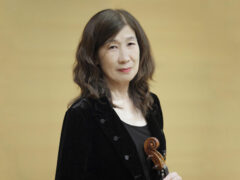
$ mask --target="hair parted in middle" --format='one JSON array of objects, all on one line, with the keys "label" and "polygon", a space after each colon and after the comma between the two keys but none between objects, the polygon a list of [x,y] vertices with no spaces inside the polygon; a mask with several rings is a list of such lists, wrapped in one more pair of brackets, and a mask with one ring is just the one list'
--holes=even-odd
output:
[{"label": "hair parted in middle", "polygon": [[106,9],[99,12],[92,17],[88,22],[85,27],[83,31],[82,38],[78,46],[76,54],[76,59],[73,70],[74,82],[81,88],[81,92],[80,97],[87,97],[96,98],[107,97],[109,101],[113,106],[110,91],[104,79],[104,74],[100,67],[99,62],[98,51],[100,47],[104,45],[105,42],[111,38],[114,38],[121,29],[126,25],[130,26],[135,33],[139,46],[140,52],[140,56],[139,69],[134,79],[130,81],[129,88],[129,95],[136,107],[140,109],[145,117],[149,108],[150,109],[154,99],[150,96],[148,80],[151,79],[155,68],[154,61],[151,54],[150,45],[147,37],[143,29],[137,20],[128,12],[124,10],[120,9],[112,10],[114,9]]}]

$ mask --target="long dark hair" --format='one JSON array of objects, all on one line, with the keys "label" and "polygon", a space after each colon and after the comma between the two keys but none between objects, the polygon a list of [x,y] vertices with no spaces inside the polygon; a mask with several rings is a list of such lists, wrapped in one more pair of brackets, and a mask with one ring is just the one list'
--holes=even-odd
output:
[{"label": "long dark hair", "polygon": [[129,89],[129,95],[133,102],[135,106],[141,110],[144,116],[146,116],[148,109],[152,107],[153,99],[150,94],[149,89],[148,80],[151,79],[155,68],[153,59],[151,54],[150,45],[147,37],[143,29],[137,20],[128,12],[124,10],[120,9],[112,10],[114,9],[106,9],[99,12],[92,17],[86,25],[83,32],[82,37],[77,49],[76,55],[76,59],[73,71],[74,81],[81,89],[81,95],[75,98],[76,101],[80,97],[84,97],[99,98],[105,96],[113,106],[110,91],[103,77],[103,72],[99,66],[98,55],[98,51],[101,46],[110,38],[114,37],[125,25],[129,25],[134,31],[136,35],[140,50],[140,56],[139,69],[134,79],[130,82]]}]

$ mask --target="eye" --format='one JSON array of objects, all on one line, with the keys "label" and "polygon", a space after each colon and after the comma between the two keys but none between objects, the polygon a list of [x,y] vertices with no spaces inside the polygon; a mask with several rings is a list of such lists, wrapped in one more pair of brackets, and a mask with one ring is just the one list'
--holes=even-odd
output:
[{"label": "eye", "polygon": [[116,49],[118,47],[115,45],[111,45],[107,48],[110,49]]},{"label": "eye", "polygon": [[129,42],[128,45],[129,46],[135,45],[137,43],[133,42]]}]

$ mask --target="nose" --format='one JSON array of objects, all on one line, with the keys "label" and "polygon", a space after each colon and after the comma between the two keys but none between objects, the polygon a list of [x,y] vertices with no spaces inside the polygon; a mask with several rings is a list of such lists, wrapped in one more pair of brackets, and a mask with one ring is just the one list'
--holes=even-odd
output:
[{"label": "nose", "polygon": [[128,62],[130,59],[129,53],[127,49],[125,48],[121,48],[119,52],[119,63],[123,64]]}]

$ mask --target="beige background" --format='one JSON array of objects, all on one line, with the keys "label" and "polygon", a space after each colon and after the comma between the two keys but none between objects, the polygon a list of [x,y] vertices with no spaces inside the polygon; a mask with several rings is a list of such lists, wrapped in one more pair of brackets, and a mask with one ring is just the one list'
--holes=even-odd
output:
[{"label": "beige background", "polygon": [[96,0],[79,1],[47,0],[0,0],[0,180],[49,180],[54,178],[61,127],[63,118],[69,101],[79,93],[72,80],[72,75],[71,71],[76,49],[84,26],[91,16],[100,10],[107,8],[124,8],[132,13],[140,22],[144,28],[150,40],[157,67],[154,80],[151,84],[151,90],[159,95],[163,109],[168,150],[167,163],[170,170],[179,172],[185,180],[216,179],[220,180],[231,179],[239,179],[240,145],[239,120],[240,116],[238,111],[240,104],[239,62],[240,52],[240,1],[234,0],[134,0],[130,1]]}]

